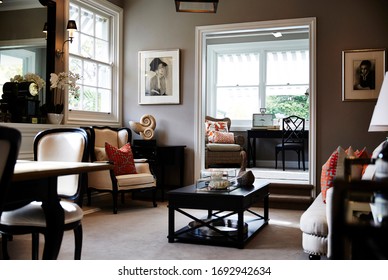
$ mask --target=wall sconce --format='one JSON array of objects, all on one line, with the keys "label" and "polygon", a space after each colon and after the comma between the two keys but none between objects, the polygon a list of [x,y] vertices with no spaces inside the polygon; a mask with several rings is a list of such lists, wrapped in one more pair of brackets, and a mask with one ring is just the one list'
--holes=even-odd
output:
[{"label": "wall sconce", "polygon": [[216,13],[217,10],[218,0],[183,0],[181,1],[175,0],[176,10],[177,12],[181,12],[202,13]]},{"label": "wall sconce", "polygon": [[45,22],[44,26],[42,31],[43,31],[44,34],[45,32],[45,37],[47,41],[47,31],[48,33],[47,29],[48,31],[47,27],[48,29],[47,22]]},{"label": "wall sconce", "polygon": [[57,49],[56,52],[56,56],[59,58],[63,56],[64,52],[64,47],[66,42],[70,42],[71,43],[73,42],[74,34],[74,33],[77,29],[76,22],[73,20],[69,20],[67,26],[67,30],[69,35],[69,39],[65,40],[63,43],[62,50]]}]

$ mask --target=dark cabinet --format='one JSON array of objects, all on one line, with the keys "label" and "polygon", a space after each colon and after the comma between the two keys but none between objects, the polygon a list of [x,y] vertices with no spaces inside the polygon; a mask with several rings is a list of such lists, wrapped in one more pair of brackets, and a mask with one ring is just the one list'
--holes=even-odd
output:
[{"label": "dark cabinet", "polygon": [[164,200],[165,188],[176,188],[183,187],[184,183],[184,168],[185,154],[184,156],[185,145],[173,145],[159,146],[156,144],[156,140],[133,140],[133,144],[132,146],[134,158],[145,158],[149,161],[152,172],[156,175],[157,183],[157,187],[161,193],[161,199]]}]

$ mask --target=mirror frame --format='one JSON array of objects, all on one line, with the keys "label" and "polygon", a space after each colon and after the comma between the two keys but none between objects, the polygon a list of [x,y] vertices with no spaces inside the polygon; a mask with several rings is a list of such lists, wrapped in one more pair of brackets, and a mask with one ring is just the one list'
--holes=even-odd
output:
[{"label": "mirror frame", "polygon": [[48,92],[50,92],[50,74],[55,72],[55,51],[56,29],[56,2],[51,0],[38,0],[42,5],[47,7],[47,36],[46,59],[46,88],[45,103],[50,103],[52,98]]}]

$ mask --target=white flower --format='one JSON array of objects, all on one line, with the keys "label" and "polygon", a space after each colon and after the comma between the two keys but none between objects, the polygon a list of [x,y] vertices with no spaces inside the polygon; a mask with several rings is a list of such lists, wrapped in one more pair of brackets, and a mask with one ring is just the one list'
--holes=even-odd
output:
[{"label": "white flower", "polygon": [[64,89],[68,86],[70,91],[75,91],[79,88],[76,84],[76,82],[80,79],[80,75],[74,73],[70,71],[71,72],[62,72],[57,75],[56,73],[51,73],[50,76],[50,81],[51,85],[50,88],[55,89],[53,88]]}]

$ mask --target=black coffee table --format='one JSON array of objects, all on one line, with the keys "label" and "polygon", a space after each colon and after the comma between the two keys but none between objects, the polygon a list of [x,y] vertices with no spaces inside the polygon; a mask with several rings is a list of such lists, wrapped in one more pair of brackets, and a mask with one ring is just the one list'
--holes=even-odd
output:
[{"label": "black coffee table", "polygon": [[[181,242],[244,248],[245,244],[264,226],[268,224],[269,217],[268,212],[268,203],[269,193],[268,188],[269,182],[262,180],[256,180],[253,186],[240,187],[230,191],[209,191],[197,190],[195,185],[185,187],[167,192],[169,202],[168,233],[168,241],[171,243],[176,241]],[[175,228],[175,211],[189,217],[192,221],[188,225],[176,231]],[[208,217],[195,217],[183,209],[199,209],[208,210]],[[263,202],[263,215],[254,212],[249,209],[256,203]]]}]

